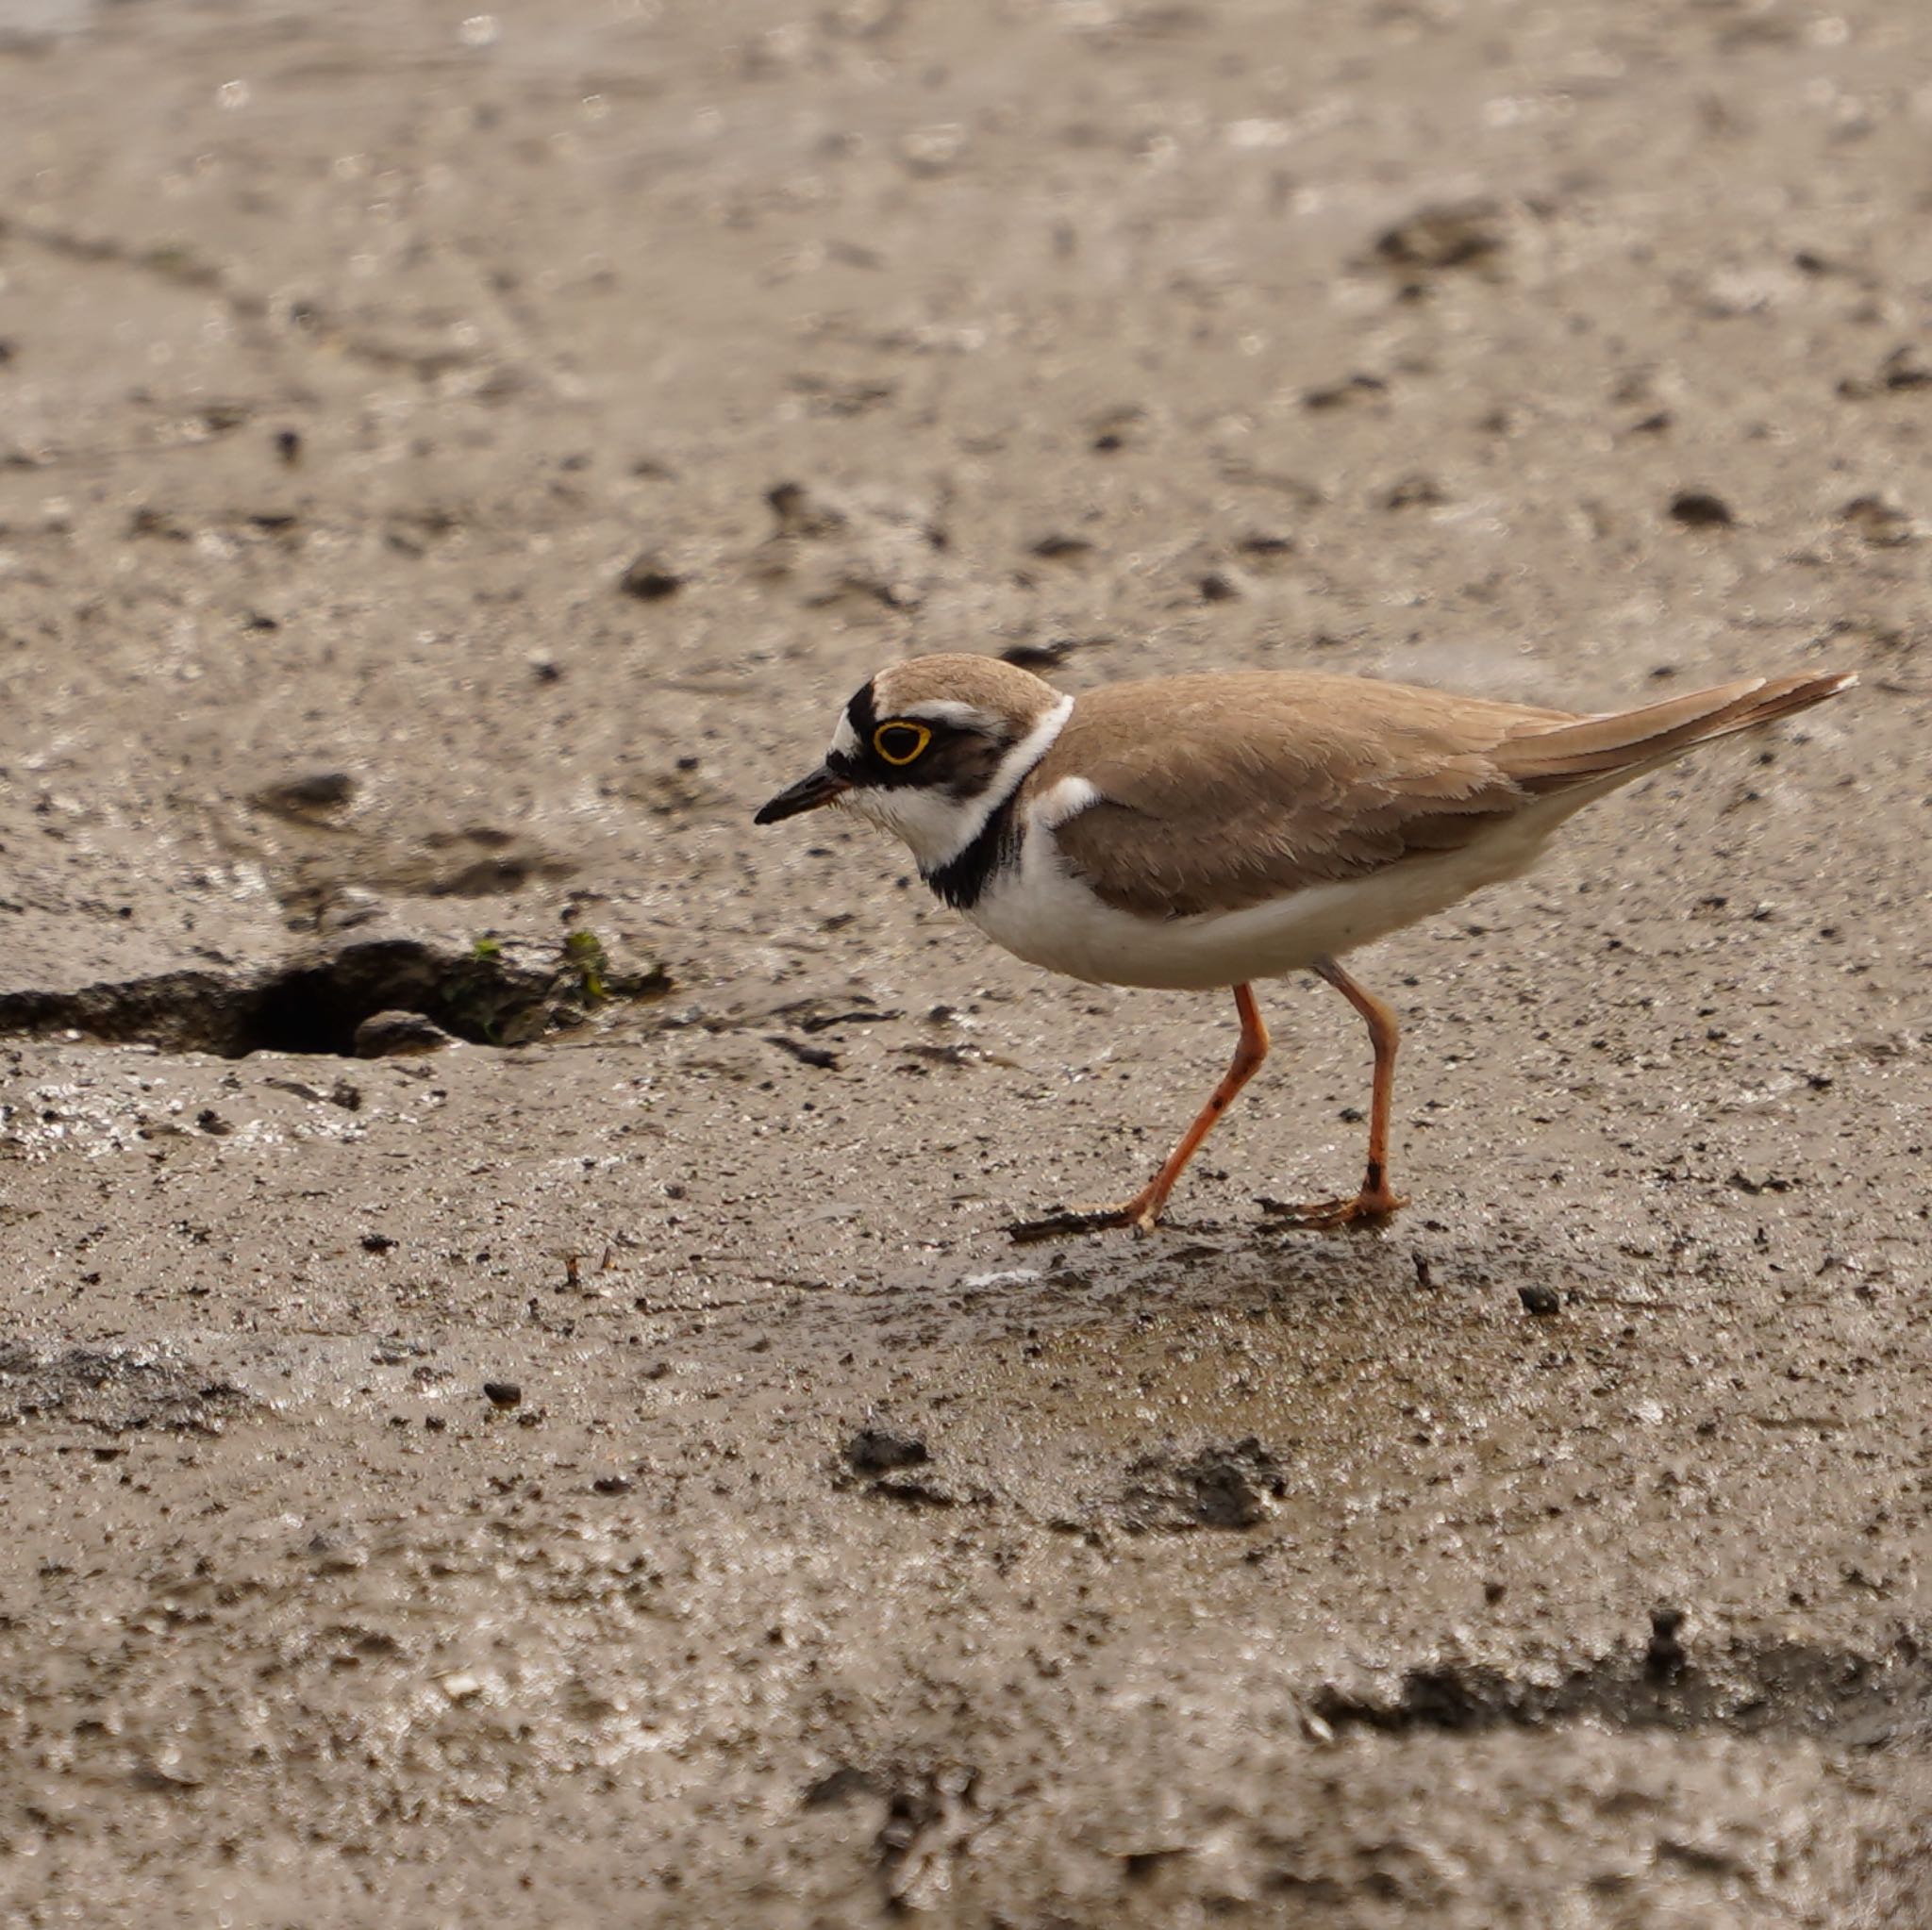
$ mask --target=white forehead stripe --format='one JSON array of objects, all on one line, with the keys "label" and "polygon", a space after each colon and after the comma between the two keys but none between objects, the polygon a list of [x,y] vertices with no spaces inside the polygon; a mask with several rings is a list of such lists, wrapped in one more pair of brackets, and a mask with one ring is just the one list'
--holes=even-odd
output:
[{"label": "white forehead stripe", "polygon": [[828,757],[841,755],[850,757],[858,751],[858,741],[849,718],[841,714],[829,747]]},{"label": "white forehead stripe", "polygon": [[983,709],[961,700],[938,698],[925,700],[904,707],[895,713],[902,718],[945,724],[958,728],[990,732],[997,729],[999,721]]}]

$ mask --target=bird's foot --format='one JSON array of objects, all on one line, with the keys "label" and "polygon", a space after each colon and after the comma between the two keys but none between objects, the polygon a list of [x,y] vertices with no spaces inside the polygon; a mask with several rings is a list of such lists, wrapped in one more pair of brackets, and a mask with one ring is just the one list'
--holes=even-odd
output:
[{"label": "bird's foot", "polygon": [[1090,1207],[1058,1208],[1036,1219],[1009,1223],[1006,1229],[1014,1244],[1025,1244],[1124,1226],[1142,1235],[1155,1231],[1162,1203],[1152,1202],[1145,1193],[1117,1205]]},{"label": "bird's foot", "polygon": [[1385,1188],[1362,1190],[1355,1196],[1298,1205],[1264,1198],[1258,1202],[1265,1213],[1290,1228],[1326,1231],[1383,1223],[1408,1203]]}]

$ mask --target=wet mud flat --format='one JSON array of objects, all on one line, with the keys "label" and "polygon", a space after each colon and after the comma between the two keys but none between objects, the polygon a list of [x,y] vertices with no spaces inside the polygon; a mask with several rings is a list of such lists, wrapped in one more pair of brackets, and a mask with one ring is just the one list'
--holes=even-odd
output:
[{"label": "wet mud flat", "polygon": [[[1932,33],[1910,8],[1657,8],[900,7],[289,11],[156,3],[0,17],[0,1912],[9,1922],[1582,1925],[1922,1924],[1932,1918],[1932,1322],[1925,869],[1932,242],[1920,194]],[[1321,987],[1266,990],[1278,1051],[1190,1174],[1165,1234],[1014,1245],[1013,1218],[1139,1184],[1232,1046],[1223,1003],[1051,982],[984,948],[856,826],[765,840],[746,822],[880,659],[940,647],[1000,651],[1066,686],[1206,665],[1314,664],[1587,708],[1764,670],[1857,669],[1858,692],[1765,739],[1658,776],[1577,823],[1557,863],[1357,961],[1407,1026],[1394,1148],[1410,1209],[1378,1234],[1285,1232],[1257,1202],[1332,1191],[1357,1161],[1366,1055]]]}]

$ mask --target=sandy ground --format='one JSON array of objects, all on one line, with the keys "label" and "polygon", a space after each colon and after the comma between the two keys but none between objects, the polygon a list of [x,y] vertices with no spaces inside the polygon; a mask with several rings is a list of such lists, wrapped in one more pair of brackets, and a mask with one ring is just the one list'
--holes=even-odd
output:
[{"label": "sandy ground", "polygon": [[[625,4],[41,5],[0,8],[0,1915],[9,1924],[992,1925],[1910,1926],[1932,1922],[1932,1366],[1927,726],[1932,688],[1932,22],[1916,0],[1565,0]],[[929,903],[896,849],[832,822],[753,833],[750,808],[815,758],[841,701],[882,659],[930,647],[1026,652],[1068,688],[1183,666],[1311,663],[1590,708],[1762,669],[1856,668],[1856,695],[1600,806],[1546,872],[1360,957],[1407,1022],[1395,1176],[1416,1204],[1380,1235],[1279,1234],[1253,1203],[1353,1180],[1367,1079],[1359,1028],[1323,987],[1270,989],[1279,1051],[1151,1239],[1013,1247],[1011,1214],[1137,1185],[1232,1046],[1225,1001],[1084,989],[1028,972]],[[396,1007],[463,1036],[424,1057],[353,1057],[358,1025]]]}]

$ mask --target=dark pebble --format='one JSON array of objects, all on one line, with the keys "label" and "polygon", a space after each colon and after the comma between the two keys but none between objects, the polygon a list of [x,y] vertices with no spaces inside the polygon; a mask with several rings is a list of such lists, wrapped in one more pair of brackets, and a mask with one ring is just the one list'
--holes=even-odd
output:
[{"label": "dark pebble", "polygon": [[780,1048],[803,1064],[815,1069],[837,1070],[841,1063],[838,1054],[829,1048],[811,1045],[781,1035],[767,1035],[766,1041]]},{"label": "dark pebble", "polygon": [[523,1397],[520,1385],[512,1382],[491,1381],[483,1384],[482,1391],[491,1405],[500,1408],[510,1408],[519,1405]]},{"label": "dark pebble", "polygon": [[1042,643],[1024,643],[1013,645],[1000,654],[1004,661],[1030,671],[1039,672],[1058,667],[1066,660],[1074,646],[1070,641],[1050,641]]},{"label": "dark pebble", "polygon": [[130,516],[126,533],[131,537],[151,537],[184,542],[192,539],[192,529],[174,514],[152,505],[142,505],[135,509]]},{"label": "dark pebble", "polygon": [[1519,1297],[1524,1309],[1533,1316],[1545,1317],[1557,1314],[1560,1307],[1560,1297],[1557,1289],[1545,1285],[1531,1285],[1519,1288]]},{"label": "dark pebble", "polygon": [[1244,557],[1268,561],[1277,561],[1293,554],[1297,546],[1291,537],[1269,531],[1254,531],[1237,540],[1234,546]]},{"label": "dark pebble", "polygon": [[683,586],[685,578],[666,565],[655,553],[645,552],[632,560],[619,579],[619,588],[624,593],[646,601],[663,600],[675,594]]},{"label": "dark pebble", "polygon": [[850,1466],[863,1473],[875,1474],[925,1463],[929,1458],[929,1450],[923,1439],[879,1427],[868,1427],[860,1430],[845,1444],[844,1456]]},{"label": "dark pebble", "polygon": [[768,491],[765,498],[777,522],[777,535],[788,538],[823,540],[843,533],[851,520],[841,507],[816,495],[804,485],[794,481],[778,484]]},{"label": "dark pebble", "polygon": [[1387,391],[1388,384],[1382,378],[1356,372],[1342,381],[1308,390],[1301,398],[1304,407],[1314,411],[1340,408],[1367,397],[1380,395]]},{"label": "dark pebble", "polygon": [[1448,501],[1443,489],[1433,477],[1416,473],[1401,478],[1383,491],[1377,500],[1380,507],[1390,511],[1399,511],[1410,508],[1439,507]]},{"label": "dark pebble", "polygon": [[1645,1655],[1645,1673],[1654,1681],[1668,1681],[1681,1673],[1689,1658],[1680,1636],[1686,1619],[1685,1610],[1665,1605],[1651,1612],[1651,1633]]},{"label": "dark pebble", "polygon": [[298,774],[256,791],[249,802],[285,817],[307,818],[339,811],[353,802],[358,787],[352,774],[339,770],[321,770]]},{"label": "dark pebble", "polygon": [[1899,505],[1881,496],[1868,493],[1846,501],[1840,512],[1841,519],[1868,542],[1880,547],[1901,546],[1916,541],[1919,533],[1914,518]]},{"label": "dark pebble", "polygon": [[363,1058],[417,1056],[439,1050],[454,1042],[452,1037],[425,1014],[410,1011],[386,1010],[364,1019],[356,1028],[351,1044],[357,1057]]},{"label": "dark pebble", "polygon": [[1049,532],[1029,545],[1030,553],[1040,558],[1049,560],[1063,560],[1089,555],[1095,547],[1089,539],[1063,532]]},{"label": "dark pebble", "polygon": [[1438,271],[1483,262],[1503,252],[1505,237],[1502,209],[1490,200],[1472,200],[1459,203],[1424,207],[1376,238],[1374,251],[1386,262],[1401,267]]},{"label": "dark pebble", "polygon": [[1689,527],[1726,527],[1734,525],[1737,519],[1727,503],[1712,491],[1699,489],[1679,491],[1670,501],[1669,513],[1672,519]]},{"label": "dark pebble", "polygon": [[1913,344],[1904,344],[1887,357],[1880,369],[1880,378],[1887,389],[1905,390],[1932,386],[1932,362]]}]

